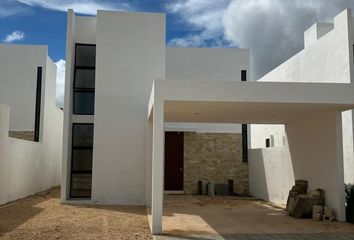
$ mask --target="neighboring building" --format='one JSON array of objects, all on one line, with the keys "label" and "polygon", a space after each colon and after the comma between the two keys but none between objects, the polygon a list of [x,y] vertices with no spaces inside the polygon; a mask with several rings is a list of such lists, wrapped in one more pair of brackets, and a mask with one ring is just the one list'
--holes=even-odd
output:
[{"label": "neighboring building", "polygon": [[59,185],[60,181],[62,151],[63,111],[56,106],[56,66],[48,56],[47,46],[29,45],[0,45],[0,144],[0,205]]},{"label": "neighboring building", "polygon": [[[354,39],[354,17],[352,17],[351,10],[346,10],[334,18],[334,23],[316,23],[304,32],[304,49],[294,56],[258,80],[258,82],[296,82],[329,83],[353,83],[354,75],[353,63],[354,63],[353,49]],[[251,125],[251,141],[250,148],[254,149],[265,148],[267,139],[271,148],[264,149],[263,157],[250,163],[250,173],[257,172],[260,167],[264,168],[277,164],[274,154],[283,159],[280,166],[271,173],[272,179],[270,186],[272,187],[265,190],[263,185],[258,185],[262,180],[258,181],[262,176],[258,174],[250,174],[250,191],[252,195],[278,203],[286,203],[288,191],[294,181],[293,168],[291,160],[291,146],[289,147],[288,137],[284,125]],[[353,111],[347,111],[342,114],[343,140],[344,174],[344,181],[347,183],[354,183],[353,123]],[[250,150],[250,155],[257,155],[257,150]],[[312,169],[315,176],[317,171],[316,169]],[[310,182],[310,189],[314,189],[309,178]],[[317,174],[325,174],[322,171]],[[315,141],[309,144],[314,145]]]},{"label": "neighboring building", "polygon": [[[69,10],[68,17],[65,109],[62,201],[85,198],[95,203],[108,204],[146,204],[146,137],[147,125],[146,121],[147,107],[152,84],[155,79],[168,79],[175,81],[187,79],[195,81],[241,81],[242,76],[245,81],[249,75],[249,51],[240,49],[166,48],[165,38],[166,30],[164,14],[131,13],[107,11],[98,11],[97,17],[88,17],[76,16]],[[242,155],[242,141],[241,126],[237,124],[207,124],[170,122],[165,125],[166,135],[166,180],[165,190],[193,194],[198,193],[198,180],[219,182],[227,184],[229,178],[234,180],[234,191],[240,193],[248,193],[248,166]],[[211,153],[207,156],[201,155],[199,150],[206,149]]]}]

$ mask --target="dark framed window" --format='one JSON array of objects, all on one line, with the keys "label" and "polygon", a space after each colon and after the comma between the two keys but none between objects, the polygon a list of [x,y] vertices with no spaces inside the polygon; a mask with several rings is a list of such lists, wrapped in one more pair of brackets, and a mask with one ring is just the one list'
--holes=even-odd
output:
[{"label": "dark framed window", "polygon": [[248,135],[247,124],[242,124],[242,156],[243,162],[247,163],[248,161]]},{"label": "dark framed window", "polygon": [[270,138],[266,138],[268,139],[265,139],[266,148],[270,148]]},{"label": "dark framed window", "polygon": [[40,66],[38,67],[37,68],[37,79],[36,94],[35,113],[35,117],[34,136],[34,140],[35,142],[39,142],[40,134],[40,124],[41,108],[41,104],[42,86],[42,67]]},{"label": "dark framed window", "polygon": [[79,68],[77,68],[75,73],[74,88],[87,89],[94,89],[95,87],[95,69]]},{"label": "dark framed window", "polygon": [[[243,162],[247,163],[248,161],[248,135],[247,124],[242,124],[242,150]],[[247,71],[245,70],[241,70],[241,81],[247,81]]]},{"label": "dark framed window", "polygon": [[71,166],[71,172],[70,195],[71,198],[91,198],[92,180],[92,160],[94,128],[93,124],[85,123],[74,123],[72,130],[72,143]]},{"label": "dark framed window", "polygon": [[79,90],[75,90],[74,93],[74,114],[83,115],[93,115],[94,111],[94,91]]},{"label": "dark framed window", "polygon": [[79,67],[95,67],[96,57],[96,45],[92,44],[84,44],[78,43],[75,48],[76,48],[75,52],[76,54],[75,61],[75,65]]},{"label": "dark framed window", "polygon": [[247,70],[241,70],[241,81],[247,81]]},{"label": "dark framed window", "polygon": [[91,44],[76,44],[75,49],[75,61],[74,80],[73,89],[74,87],[73,106],[73,113],[79,115],[94,115],[95,84],[95,72],[96,50],[96,46]]}]

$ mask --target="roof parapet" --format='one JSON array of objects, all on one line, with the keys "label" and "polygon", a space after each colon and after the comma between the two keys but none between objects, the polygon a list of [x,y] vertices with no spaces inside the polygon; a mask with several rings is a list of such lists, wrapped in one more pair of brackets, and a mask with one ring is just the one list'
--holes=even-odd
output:
[{"label": "roof parapet", "polygon": [[304,32],[304,44],[305,48],[306,48],[328,33],[338,27],[342,27],[344,23],[346,25],[347,25],[349,20],[351,20],[352,14],[352,13],[351,9],[345,9],[345,10],[341,12],[341,13],[334,17],[334,23],[323,23],[317,22],[315,23],[309,28]]}]

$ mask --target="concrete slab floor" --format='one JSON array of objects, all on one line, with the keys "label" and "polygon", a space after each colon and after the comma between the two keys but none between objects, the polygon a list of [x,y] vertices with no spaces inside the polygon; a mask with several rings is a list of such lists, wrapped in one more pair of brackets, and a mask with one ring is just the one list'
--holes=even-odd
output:
[{"label": "concrete slab floor", "polygon": [[[159,239],[266,239],[306,239],[310,240],[315,239],[354,239],[354,225],[338,222],[327,223],[323,222],[316,222],[310,219],[298,219],[290,217],[285,210],[275,207],[264,201],[251,199],[244,199],[237,197],[219,197],[180,195],[166,195],[164,203],[163,226],[164,235],[154,238]],[[149,222],[151,227],[151,216],[149,213]]]}]

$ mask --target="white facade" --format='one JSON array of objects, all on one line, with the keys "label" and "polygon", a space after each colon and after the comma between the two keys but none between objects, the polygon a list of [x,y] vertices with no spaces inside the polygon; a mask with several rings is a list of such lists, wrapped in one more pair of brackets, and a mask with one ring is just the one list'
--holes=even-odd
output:
[{"label": "white facade", "polygon": [[[36,46],[0,45],[0,67],[1,71],[0,82],[0,195],[0,204],[2,204],[60,185],[62,151],[63,113],[56,105],[56,66],[47,55],[47,46]],[[37,70],[38,66],[42,67],[41,110],[40,134],[38,142],[17,139],[9,137],[9,130],[34,131],[35,108],[36,102]]]},{"label": "white facade", "polygon": [[[181,48],[175,47],[166,49],[166,79],[176,81],[181,80],[204,81],[241,81],[241,71],[246,70],[247,74],[245,79],[250,79],[250,54],[248,49],[244,49],[228,48],[224,49],[220,48]],[[231,133],[241,133],[241,125],[239,124],[187,123],[179,123],[167,122],[165,125],[165,131],[182,131],[187,132],[191,131],[196,132]]]},{"label": "white facade", "polygon": [[[316,23],[305,32],[304,36],[305,48],[293,57],[257,81],[259,82],[304,82],[327,83],[346,83],[348,84],[353,82],[353,70],[354,18],[352,17],[351,10],[346,10],[334,18],[334,23]],[[251,125],[251,134],[250,167],[249,171],[250,175],[250,193],[255,196],[275,202],[280,203],[286,203],[287,197],[287,193],[294,182],[294,174],[288,174],[284,175],[284,171],[296,173],[297,169],[292,166],[292,145],[288,141],[291,131],[283,125]],[[343,139],[344,177],[346,183],[354,183],[353,133],[353,124],[352,111],[347,111],[342,113]],[[304,163],[303,168],[313,172],[314,176],[330,173],[333,166],[328,165],[323,162],[313,166],[309,163]],[[307,153],[309,156],[316,145],[317,139],[313,139],[307,142],[309,148]],[[309,190],[313,190],[316,186],[315,181],[310,178],[303,178],[309,181]],[[269,148],[265,149],[265,139],[273,139],[274,144]],[[258,173],[263,172],[262,168],[269,169],[268,174],[272,173],[270,177]],[[267,191],[262,190],[264,183],[270,181]],[[328,186],[323,189],[328,192],[331,187]],[[322,132],[323,139],[328,132]],[[323,121],[319,118],[318,122],[319,124]],[[303,144],[307,143],[304,138]],[[279,163],[279,157],[282,163]],[[300,178],[296,175],[296,179]]]},{"label": "white facade", "polygon": [[[98,11],[97,17],[85,17],[75,16],[73,12],[69,10],[68,17],[66,88],[65,94],[64,143],[62,201],[70,201],[70,185],[72,124],[79,123],[94,123],[94,136],[92,166],[92,190],[90,202],[102,204],[123,204],[146,205],[146,143],[147,125],[146,120],[147,106],[152,85],[155,79],[165,79],[168,75],[177,81],[188,79],[195,81],[208,81],[214,79],[221,81],[241,81],[241,70],[246,70],[249,76],[249,51],[236,49],[190,49],[176,48],[166,49],[165,36],[166,26],[164,14],[131,13],[104,11]],[[95,107],[94,116],[73,114],[73,83],[75,64],[75,44],[96,44],[95,91]],[[183,124],[171,122],[166,124],[166,131],[238,132],[240,132],[240,125],[230,124],[207,124],[189,123]]]}]

